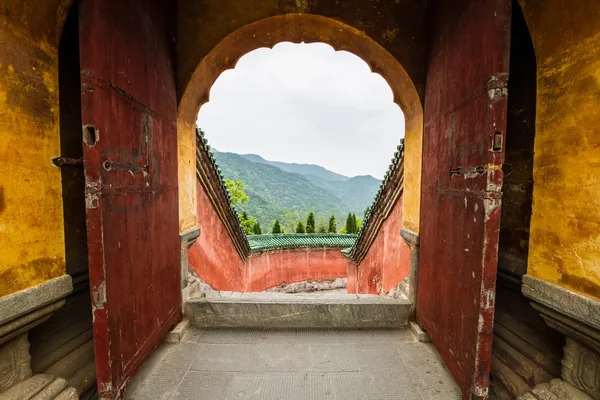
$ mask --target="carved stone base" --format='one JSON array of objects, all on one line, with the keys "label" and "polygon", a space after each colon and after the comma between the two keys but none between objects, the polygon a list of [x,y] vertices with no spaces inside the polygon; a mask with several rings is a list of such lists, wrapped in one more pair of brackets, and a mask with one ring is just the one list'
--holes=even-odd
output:
[{"label": "carved stone base", "polygon": [[[64,305],[64,299],[72,290],[71,276],[65,275],[41,284],[0,298],[0,399],[29,399],[30,397],[20,397],[13,393],[27,393],[29,387],[25,383],[33,379],[32,372],[28,334],[31,329],[48,320],[54,312]],[[40,386],[40,377],[30,383],[41,392],[47,385]],[[54,383],[48,393],[54,393],[54,388],[63,384]],[[35,399],[54,399],[54,397],[39,397]],[[65,385],[56,395],[66,389],[66,380]]]},{"label": "carved stone base", "polygon": [[411,313],[414,317],[414,312],[416,305],[417,299],[418,277],[418,272],[419,250],[420,240],[419,235],[405,228],[402,228],[400,234],[410,249],[410,270],[407,291],[408,289],[408,297],[413,305],[413,309]]},{"label": "carved stone base", "polygon": [[196,292],[196,288],[189,285],[194,281],[190,279],[189,269],[188,252],[189,248],[195,243],[200,234],[200,228],[195,228],[180,234],[181,264],[181,278],[182,300],[182,304]]},{"label": "carved stone base", "polygon": [[0,393],[31,376],[32,372],[30,364],[29,343],[27,339],[27,333],[23,333],[0,346]]},{"label": "carved stone base", "polygon": [[536,386],[523,400],[571,399],[576,400],[600,400],[600,302],[590,298],[542,280],[525,275],[523,279],[523,294],[530,299],[533,307],[538,310],[548,326],[560,332],[566,336],[561,374],[563,380],[554,380],[547,384]]},{"label": "carved stone base", "polygon": [[40,374],[33,376],[14,386],[10,389],[0,395],[0,400],[20,400],[24,399],[47,400],[78,400],[79,397],[75,388],[68,387],[67,381],[62,378],[57,378],[51,375]]}]

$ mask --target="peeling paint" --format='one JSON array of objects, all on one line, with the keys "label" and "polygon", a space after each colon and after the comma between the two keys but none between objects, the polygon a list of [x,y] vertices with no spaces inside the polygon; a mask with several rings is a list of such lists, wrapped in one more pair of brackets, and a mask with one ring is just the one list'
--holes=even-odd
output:
[{"label": "peeling paint", "polygon": [[98,310],[103,309],[107,299],[106,296],[106,285],[105,280],[91,290],[92,306],[94,311]]}]

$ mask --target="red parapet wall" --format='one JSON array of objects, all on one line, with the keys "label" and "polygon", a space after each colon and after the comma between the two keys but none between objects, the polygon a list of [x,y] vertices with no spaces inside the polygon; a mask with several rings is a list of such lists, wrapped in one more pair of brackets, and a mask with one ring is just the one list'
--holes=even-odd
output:
[{"label": "red parapet wall", "polygon": [[309,280],[327,280],[346,277],[347,269],[347,261],[341,253],[341,249],[325,248],[308,248],[306,249],[282,249],[254,255],[248,261],[248,268],[247,291],[261,291],[285,283],[301,282]]},{"label": "red parapet wall", "polygon": [[189,266],[208,284],[216,290],[247,292],[263,291],[283,283],[291,283],[312,280],[326,280],[346,277],[347,269],[347,261],[341,253],[341,248],[296,248],[272,250],[254,254],[244,262],[236,250],[224,225],[218,216],[202,186],[198,183],[197,192],[198,216],[197,225],[202,233],[188,252]]},{"label": "red parapet wall", "polygon": [[358,266],[348,262],[348,293],[371,294],[386,294],[397,286],[403,279],[409,275],[410,265],[410,249],[401,237],[400,232],[402,228],[402,197],[400,197],[388,217],[383,223],[374,241],[363,259]]},{"label": "red parapet wall", "polygon": [[246,285],[246,267],[235,248],[228,232],[213,207],[201,184],[197,183],[197,224],[201,232],[196,242],[188,251],[189,265],[204,281],[216,290],[235,291],[243,291]]}]

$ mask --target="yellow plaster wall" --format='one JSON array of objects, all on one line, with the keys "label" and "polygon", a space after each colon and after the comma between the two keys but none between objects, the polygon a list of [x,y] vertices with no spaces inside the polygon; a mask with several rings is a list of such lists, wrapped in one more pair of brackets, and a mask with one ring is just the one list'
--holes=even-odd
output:
[{"label": "yellow plaster wall", "polygon": [[52,164],[51,159],[60,155],[58,95],[57,48],[60,30],[68,9],[67,1],[45,1],[33,2],[2,0],[0,4],[0,297],[38,284],[66,273],[65,267],[61,180],[59,169]]},{"label": "yellow plaster wall", "polygon": [[421,178],[422,160],[423,119],[422,113],[420,109],[415,111],[415,116],[411,119],[407,121],[405,132],[404,173],[403,210],[403,227],[415,233],[419,234],[420,216]]},{"label": "yellow plaster wall", "polygon": [[184,118],[179,118],[177,127],[178,131],[178,180],[179,202],[179,225],[180,233],[183,233],[191,229],[196,228],[197,213],[196,194],[196,141],[195,124],[185,120]]},{"label": "yellow plaster wall", "polygon": [[600,299],[600,2],[585,0],[551,0],[539,1],[522,0],[521,4],[533,39],[537,60],[538,74],[536,132],[535,143],[533,208],[531,227],[528,274],[572,290]]}]

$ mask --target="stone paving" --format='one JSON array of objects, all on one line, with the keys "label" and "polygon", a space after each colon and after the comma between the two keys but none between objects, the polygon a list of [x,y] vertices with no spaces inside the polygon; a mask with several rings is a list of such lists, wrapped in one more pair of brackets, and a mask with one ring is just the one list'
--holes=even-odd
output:
[{"label": "stone paving", "polygon": [[286,330],[222,329],[202,330],[192,326],[179,344],[161,344],[128,388],[128,400],[182,400],[186,399],[203,400],[265,399],[298,400],[326,399],[347,400],[448,400],[461,399],[459,389],[445,368],[439,356],[431,344],[417,342],[409,330],[356,330],[298,329]]}]

